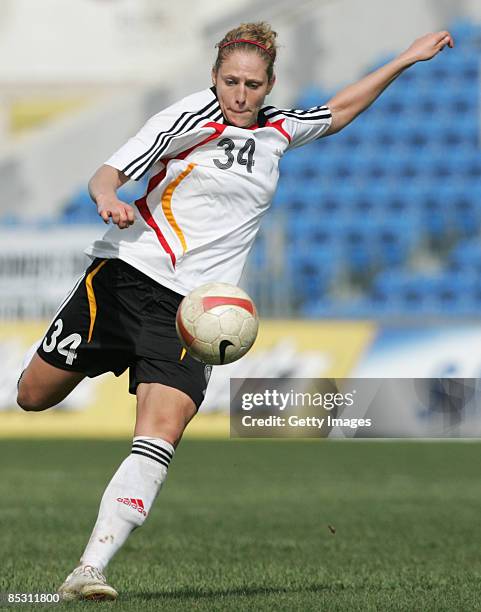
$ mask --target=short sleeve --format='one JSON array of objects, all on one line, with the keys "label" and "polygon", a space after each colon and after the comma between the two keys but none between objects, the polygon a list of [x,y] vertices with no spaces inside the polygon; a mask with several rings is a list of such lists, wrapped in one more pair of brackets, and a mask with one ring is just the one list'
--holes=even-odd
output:
[{"label": "short sleeve", "polygon": [[291,139],[287,149],[295,148],[309,143],[325,135],[331,124],[332,120],[332,116],[330,110],[327,106],[318,106],[305,110],[289,110],[271,109],[266,112],[266,116],[269,121],[283,119],[283,127]]},{"label": "short sleeve", "polygon": [[131,179],[138,180],[147,172],[154,163],[169,152],[169,147],[172,143],[172,139],[175,129],[175,122],[178,117],[172,106],[149,119],[142,128],[104,163],[119,170]]},{"label": "short sleeve", "polygon": [[138,180],[144,176],[157,161],[170,157],[181,151],[194,145],[203,137],[199,130],[204,118],[211,116],[217,111],[218,104],[212,93],[206,105],[205,94],[190,97],[174,104],[150,118],[141,129],[107,160],[104,164],[114,167],[131,179]]}]

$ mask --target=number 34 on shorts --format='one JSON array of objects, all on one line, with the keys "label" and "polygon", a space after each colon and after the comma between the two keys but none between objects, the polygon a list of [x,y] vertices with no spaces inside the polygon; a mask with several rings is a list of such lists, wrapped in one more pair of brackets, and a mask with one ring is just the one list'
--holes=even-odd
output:
[{"label": "number 34 on shorts", "polygon": [[50,334],[50,338],[48,334],[44,338],[42,345],[43,350],[47,353],[51,353],[55,350],[61,355],[65,357],[65,361],[66,365],[73,365],[74,361],[77,357],[77,353],[76,351],[82,340],[81,335],[77,333],[73,333],[59,341],[59,337],[61,336],[63,329],[63,320],[60,318],[53,323],[53,329]]}]

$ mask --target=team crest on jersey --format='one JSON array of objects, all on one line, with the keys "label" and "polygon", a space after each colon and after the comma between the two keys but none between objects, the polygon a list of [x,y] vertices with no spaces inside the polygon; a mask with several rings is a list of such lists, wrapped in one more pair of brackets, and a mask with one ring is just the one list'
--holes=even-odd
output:
[{"label": "team crest on jersey", "polygon": [[212,365],[205,365],[204,370],[204,374],[206,383],[207,385],[209,381],[211,376],[212,370]]}]

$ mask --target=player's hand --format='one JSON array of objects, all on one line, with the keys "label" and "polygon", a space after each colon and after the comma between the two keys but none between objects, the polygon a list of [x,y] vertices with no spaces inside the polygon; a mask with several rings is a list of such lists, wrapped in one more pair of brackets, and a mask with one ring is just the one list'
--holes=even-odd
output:
[{"label": "player's hand", "polygon": [[107,198],[99,197],[97,200],[97,209],[99,216],[101,216],[105,223],[108,224],[111,218],[114,224],[118,225],[119,229],[123,229],[127,228],[133,224],[135,220],[134,211],[130,205],[116,198]]},{"label": "player's hand", "polygon": [[451,35],[447,30],[434,33],[429,33],[415,40],[405,52],[401,54],[401,55],[412,63],[429,60],[435,56],[447,46],[453,49],[454,45],[454,41]]}]

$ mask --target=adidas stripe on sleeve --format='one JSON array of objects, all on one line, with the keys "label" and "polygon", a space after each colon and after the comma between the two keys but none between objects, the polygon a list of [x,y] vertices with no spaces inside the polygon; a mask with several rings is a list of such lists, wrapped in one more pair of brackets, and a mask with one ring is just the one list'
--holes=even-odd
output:
[{"label": "adidas stripe on sleeve", "polygon": [[105,163],[121,171],[131,179],[138,180],[148,172],[156,162],[166,157],[170,157],[190,146],[195,145],[203,136],[199,132],[199,126],[208,121],[217,121],[221,119],[222,113],[215,97],[204,95],[190,96],[171,106],[150,118],[137,134],[108,159]]},{"label": "adidas stripe on sleeve", "polygon": [[332,118],[330,110],[327,106],[318,106],[305,110],[284,110],[271,107],[267,107],[264,111],[265,115],[269,121],[284,120],[284,126],[286,130],[290,135],[291,139],[288,149],[299,147],[325,135],[331,124]]}]

